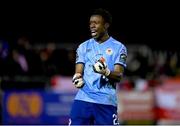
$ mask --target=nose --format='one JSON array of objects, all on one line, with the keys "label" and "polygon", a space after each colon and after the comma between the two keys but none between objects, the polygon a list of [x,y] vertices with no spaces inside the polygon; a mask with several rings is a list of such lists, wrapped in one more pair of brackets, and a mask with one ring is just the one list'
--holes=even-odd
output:
[{"label": "nose", "polygon": [[95,28],[95,24],[93,23],[91,23],[90,26],[90,28]]}]

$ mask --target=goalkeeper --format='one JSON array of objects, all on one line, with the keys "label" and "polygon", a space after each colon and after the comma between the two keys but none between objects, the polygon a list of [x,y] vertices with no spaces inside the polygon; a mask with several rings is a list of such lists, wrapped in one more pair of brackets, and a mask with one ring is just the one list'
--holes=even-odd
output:
[{"label": "goalkeeper", "polygon": [[79,45],[77,49],[76,60],[75,73],[72,80],[75,87],[79,89],[71,109],[70,120],[69,124],[76,125],[113,125],[117,120],[117,109],[116,86],[116,82],[120,82],[123,76],[124,69],[126,66],[127,51],[125,45],[118,41],[108,34],[108,29],[111,23],[112,18],[109,12],[103,9],[96,9],[90,17],[89,24],[90,29],[92,38],[86,41]]}]

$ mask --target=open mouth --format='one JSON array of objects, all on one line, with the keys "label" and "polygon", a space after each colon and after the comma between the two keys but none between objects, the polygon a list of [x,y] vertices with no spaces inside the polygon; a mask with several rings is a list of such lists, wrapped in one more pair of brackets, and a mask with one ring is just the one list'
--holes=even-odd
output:
[{"label": "open mouth", "polygon": [[92,36],[96,36],[97,35],[97,31],[92,30],[91,33]]}]

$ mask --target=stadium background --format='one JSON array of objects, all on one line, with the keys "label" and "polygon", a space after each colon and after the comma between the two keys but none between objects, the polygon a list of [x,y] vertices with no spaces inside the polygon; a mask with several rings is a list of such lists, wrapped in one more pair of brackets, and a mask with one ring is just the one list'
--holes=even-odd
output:
[{"label": "stadium background", "polygon": [[1,124],[67,124],[68,120],[68,113],[75,94],[77,90],[71,85],[71,79],[74,72],[75,50],[80,43],[89,38],[88,19],[92,9],[101,7],[111,11],[113,18],[113,23],[110,32],[113,36],[127,45],[128,51],[128,58],[127,62],[128,66],[125,72],[125,77],[122,81],[121,89],[118,96],[120,100],[119,106],[119,114],[124,124],[180,124],[178,121],[180,119],[179,104],[180,102],[179,97],[180,85],[179,76],[180,72],[179,51],[177,44],[179,41],[178,32],[178,8],[176,3],[162,2],[150,2],[142,3],[132,2],[128,3],[116,1],[103,1],[89,0],[85,2],[79,1],[69,1],[57,3],[49,2],[38,3],[26,2],[20,4],[14,3],[10,3],[2,4],[1,12],[0,31],[0,82],[1,88],[0,92],[1,104]]}]

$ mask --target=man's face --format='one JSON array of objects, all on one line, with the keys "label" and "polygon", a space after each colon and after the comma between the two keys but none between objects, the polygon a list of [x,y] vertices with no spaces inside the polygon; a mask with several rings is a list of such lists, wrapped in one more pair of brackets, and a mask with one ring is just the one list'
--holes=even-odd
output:
[{"label": "man's face", "polygon": [[92,37],[96,39],[99,38],[100,38],[106,33],[107,29],[106,27],[105,29],[105,23],[103,18],[101,17],[103,16],[97,15],[92,15],[90,18],[90,23],[89,23],[91,34]]}]

